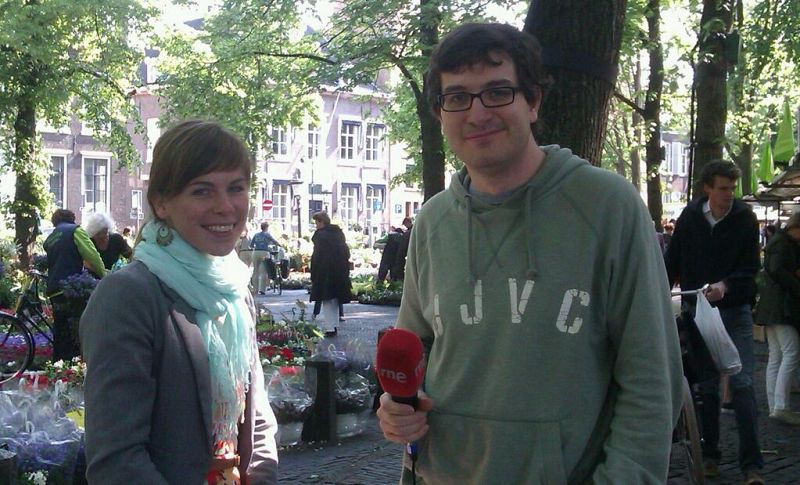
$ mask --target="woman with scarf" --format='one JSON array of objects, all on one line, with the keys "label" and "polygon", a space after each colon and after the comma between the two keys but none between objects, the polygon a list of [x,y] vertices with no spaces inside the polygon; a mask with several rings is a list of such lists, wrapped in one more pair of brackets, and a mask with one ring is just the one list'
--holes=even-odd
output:
[{"label": "woman with scarf", "polygon": [[249,272],[233,250],[246,224],[252,163],[247,149],[237,137],[216,123],[204,121],[186,121],[165,132],[156,143],[147,198],[154,218],[142,228],[132,263],[109,277],[95,291],[81,320],[80,335],[87,367],[85,382],[87,477],[90,483],[207,484],[277,484],[276,422],[267,399],[255,341],[254,307],[248,288]]}]

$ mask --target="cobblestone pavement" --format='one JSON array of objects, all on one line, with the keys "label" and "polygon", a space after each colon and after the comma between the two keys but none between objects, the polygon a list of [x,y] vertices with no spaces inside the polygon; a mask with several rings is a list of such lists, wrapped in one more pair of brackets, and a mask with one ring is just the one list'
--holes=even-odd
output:
[{"label": "cobblestone pavement", "polygon": [[[384,441],[375,417],[372,413],[362,434],[330,444],[306,444],[281,448],[280,453],[280,483],[305,484],[379,485],[398,483],[402,446]],[[756,342],[756,369],[754,377],[760,413],[759,422],[760,437],[765,463],[762,473],[768,484],[800,484],[800,427],[789,427],[768,419],[764,378],[767,359],[767,344]],[[353,303],[345,305],[345,322],[340,323],[337,337],[325,340],[341,348],[353,339],[358,340],[369,355],[374,355],[378,331],[395,323],[398,308]],[[718,479],[705,481],[710,485],[738,484],[742,482],[737,460],[738,439],[733,414],[723,414],[721,418],[721,434],[720,445],[723,455]],[[285,313],[290,314],[296,300],[307,302],[308,296],[304,290],[284,291],[283,296],[271,295],[257,297],[257,304],[277,314]],[[679,485],[687,483],[685,467],[677,455],[671,462],[669,484]],[[800,410],[800,394],[793,392],[793,409]]]}]

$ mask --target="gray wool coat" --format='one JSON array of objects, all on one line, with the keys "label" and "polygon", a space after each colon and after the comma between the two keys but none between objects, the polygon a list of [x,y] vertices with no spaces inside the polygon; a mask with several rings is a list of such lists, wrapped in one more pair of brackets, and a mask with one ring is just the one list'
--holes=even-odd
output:
[{"label": "gray wool coat", "polygon": [[[211,398],[209,366],[203,339],[192,308],[153,274],[143,263],[137,261],[103,279],[94,292],[82,317],[79,329],[83,355],[87,365],[85,381],[85,432],[88,482],[92,484],[203,484],[212,457]],[[256,358],[252,369],[244,421],[239,430],[238,452],[241,457],[240,471],[245,485],[277,483],[277,451],[274,437],[277,425],[267,399],[261,367]]]}]

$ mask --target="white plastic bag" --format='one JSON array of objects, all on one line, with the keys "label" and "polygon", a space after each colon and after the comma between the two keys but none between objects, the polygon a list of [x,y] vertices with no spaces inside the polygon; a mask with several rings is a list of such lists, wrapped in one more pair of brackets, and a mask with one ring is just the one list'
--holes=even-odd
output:
[{"label": "white plastic bag", "polygon": [[698,291],[695,319],[697,327],[708,349],[713,361],[721,375],[734,375],[740,372],[742,367],[738,351],[725,328],[718,309],[711,306],[703,293]]}]

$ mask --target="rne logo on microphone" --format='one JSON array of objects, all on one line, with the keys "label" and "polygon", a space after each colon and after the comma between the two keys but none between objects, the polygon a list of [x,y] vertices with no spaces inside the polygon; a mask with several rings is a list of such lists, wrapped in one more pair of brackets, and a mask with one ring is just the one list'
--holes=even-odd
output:
[{"label": "rne logo on microphone", "polygon": [[389,369],[384,368],[380,368],[380,376],[387,378],[400,383],[407,383],[408,379],[407,374],[401,371],[396,371]]}]

